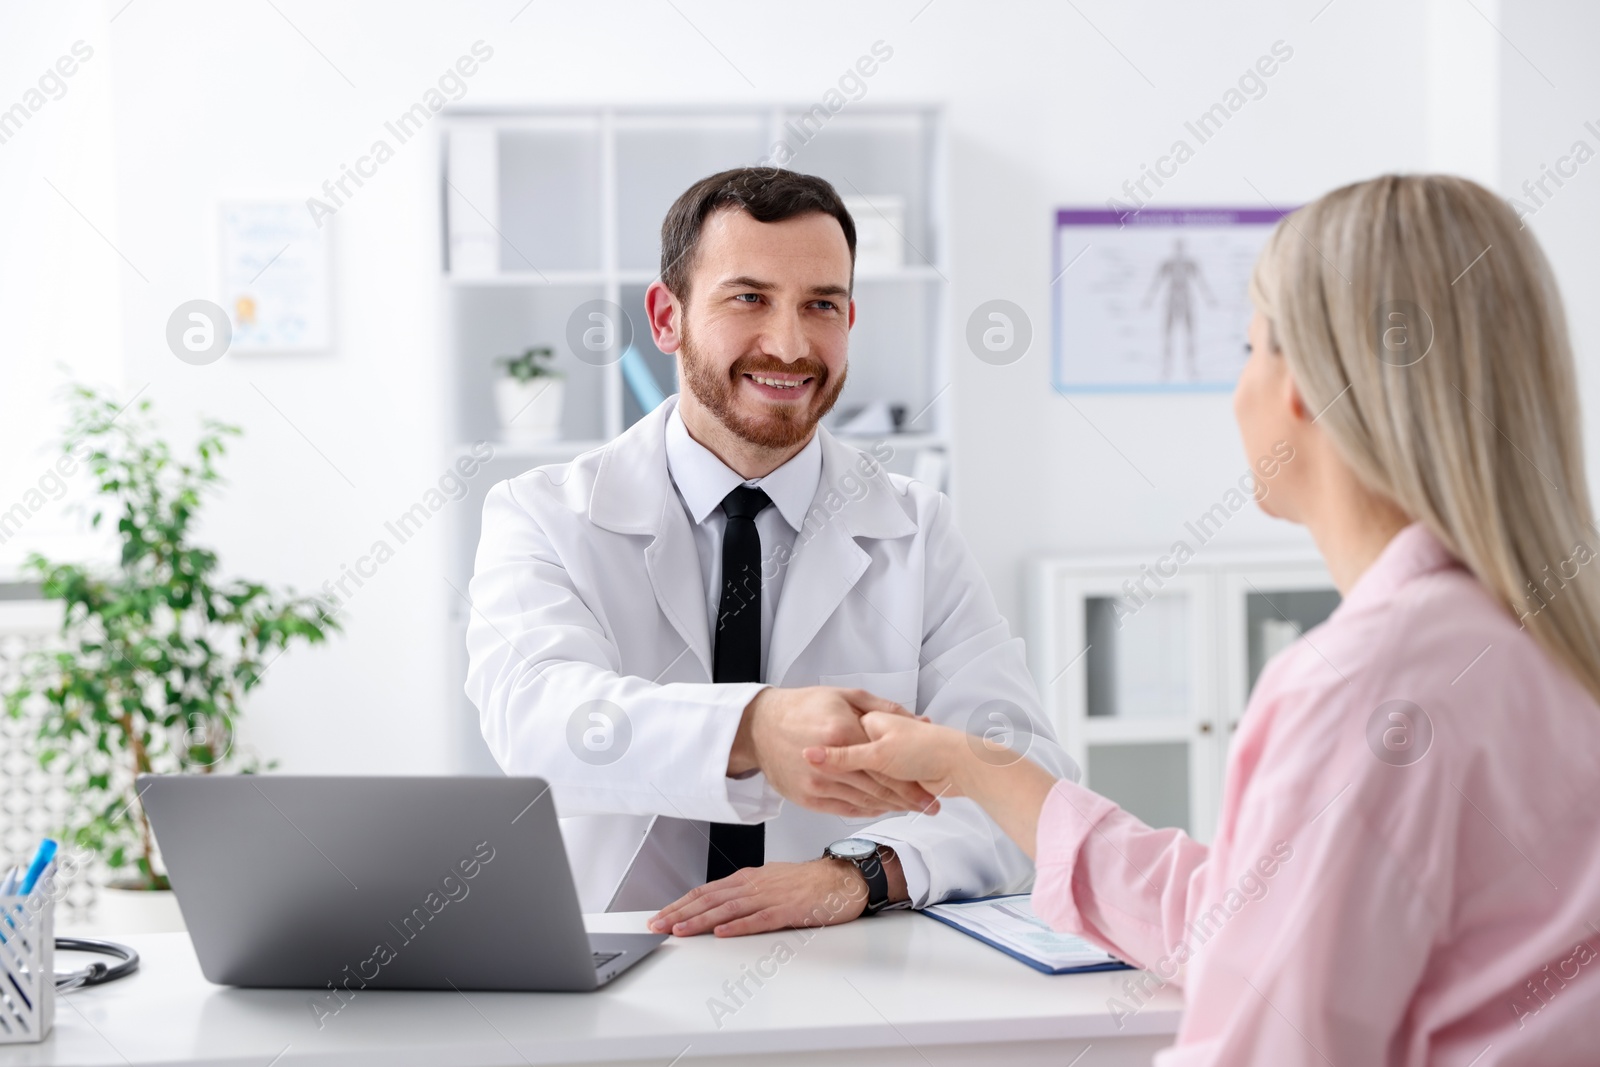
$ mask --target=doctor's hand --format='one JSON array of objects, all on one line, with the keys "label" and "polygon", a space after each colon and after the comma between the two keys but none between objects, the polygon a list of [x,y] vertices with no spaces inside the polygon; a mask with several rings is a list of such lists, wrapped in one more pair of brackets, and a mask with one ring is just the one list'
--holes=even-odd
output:
[{"label": "doctor's hand", "polygon": [[848,817],[876,817],[893,812],[916,811],[932,815],[939,811],[937,798],[915,784],[866,770],[825,771],[803,758],[802,751],[813,746],[850,746],[869,741],[861,719],[867,713],[914,722],[916,717],[901,706],[863,690],[820,686],[798,688],[771,687],[761,690],[745,709],[730,753],[727,774],[736,775],[758,768],[780,795],[808,809]]},{"label": "doctor's hand", "polygon": [[[823,926],[848,922],[863,914],[869,893],[864,877],[850,862],[825,858],[801,863],[770,862],[762,866],[740,869],[730,876],[696,888],[652,917],[648,926],[653,932],[689,936],[710,932],[720,937],[747,935],[782,929]],[[906,899],[905,881],[898,859],[891,854],[883,862],[892,902]]]}]

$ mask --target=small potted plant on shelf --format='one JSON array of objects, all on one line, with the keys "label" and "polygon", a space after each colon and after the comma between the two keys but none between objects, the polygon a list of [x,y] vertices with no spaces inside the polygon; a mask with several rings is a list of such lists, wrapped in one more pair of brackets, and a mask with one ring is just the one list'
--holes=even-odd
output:
[{"label": "small potted plant on shelf", "polygon": [[98,490],[90,515],[93,528],[115,524],[120,550],[115,566],[58,562],[34,552],[24,566],[40,580],[44,597],[62,602],[61,640],[22,658],[16,687],[4,695],[6,712],[37,722],[38,761],[59,773],[73,799],[61,845],[75,869],[93,852],[101,856],[113,879],[100,890],[97,920],[102,928],[131,933],[184,929],[133,781],[142,773],[254,772],[261,764],[235,747],[235,734],[244,699],[279,655],[294,643],[318,644],[339,627],[316,598],[276,592],[259,582],[219,577],[217,555],[191,539],[201,503],[221,482],[215,465],[237,428],[206,420],[195,446],[195,461],[179,460],[155,431],[146,400],[130,411],[88,388],[77,386],[64,448],[83,461]]},{"label": "small potted plant on shelf", "polygon": [[563,373],[552,366],[556,354],[551,347],[530,347],[519,355],[498,357],[494,363],[505,371],[495,384],[495,401],[504,436],[507,440],[522,443],[551,442],[560,436],[564,386]]}]

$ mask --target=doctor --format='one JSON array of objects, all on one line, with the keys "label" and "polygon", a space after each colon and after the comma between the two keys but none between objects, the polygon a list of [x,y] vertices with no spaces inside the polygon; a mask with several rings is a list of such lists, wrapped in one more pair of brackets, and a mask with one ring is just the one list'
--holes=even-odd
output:
[{"label": "doctor", "polygon": [[887,443],[867,454],[818,428],[846,382],[855,246],[854,222],[827,181],[782,170],[745,168],[703,178],[675,201],[662,226],[662,274],[645,295],[655,345],[676,358],[683,389],[602,449],[498,483],[487,496],[471,594],[467,688],[491,751],[507,774],[539,775],[550,782],[585,911],[660,909],[651,924],[660,932],[726,936],[846,921],[881,909],[1026,888],[1033,874],[1029,860],[970,799],[938,800],[910,782],[818,770],[801,756],[807,746],[865,743],[860,715],[901,705],[943,724],[1019,747],[1058,776],[1077,776],[1043,718],[1019,639],[1012,638],[940,492],[884,471]]}]

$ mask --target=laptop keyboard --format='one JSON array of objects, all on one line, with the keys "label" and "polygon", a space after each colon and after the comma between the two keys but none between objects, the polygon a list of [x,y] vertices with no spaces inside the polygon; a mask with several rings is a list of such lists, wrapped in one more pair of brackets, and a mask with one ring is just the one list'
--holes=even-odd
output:
[{"label": "laptop keyboard", "polygon": [[621,952],[593,952],[592,955],[595,969],[598,970],[624,954]]}]

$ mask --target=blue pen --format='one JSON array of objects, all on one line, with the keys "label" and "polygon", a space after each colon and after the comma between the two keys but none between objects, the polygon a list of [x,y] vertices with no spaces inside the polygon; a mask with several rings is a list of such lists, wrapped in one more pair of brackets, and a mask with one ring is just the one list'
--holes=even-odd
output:
[{"label": "blue pen", "polygon": [[26,896],[31,893],[38,879],[57,851],[57,842],[46,837],[41,842],[26,873],[23,878],[20,888],[20,894]]},{"label": "blue pen", "polygon": [[[58,846],[56,841],[45,837],[40,843],[26,873],[21,880],[20,885],[16,886],[16,893],[24,897],[29,895],[40,877],[56,854]],[[5,924],[15,930],[16,925],[9,914],[5,916]],[[0,934],[0,944],[5,943],[6,938]],[[20,914],[21,905],[16,907]]]}]

